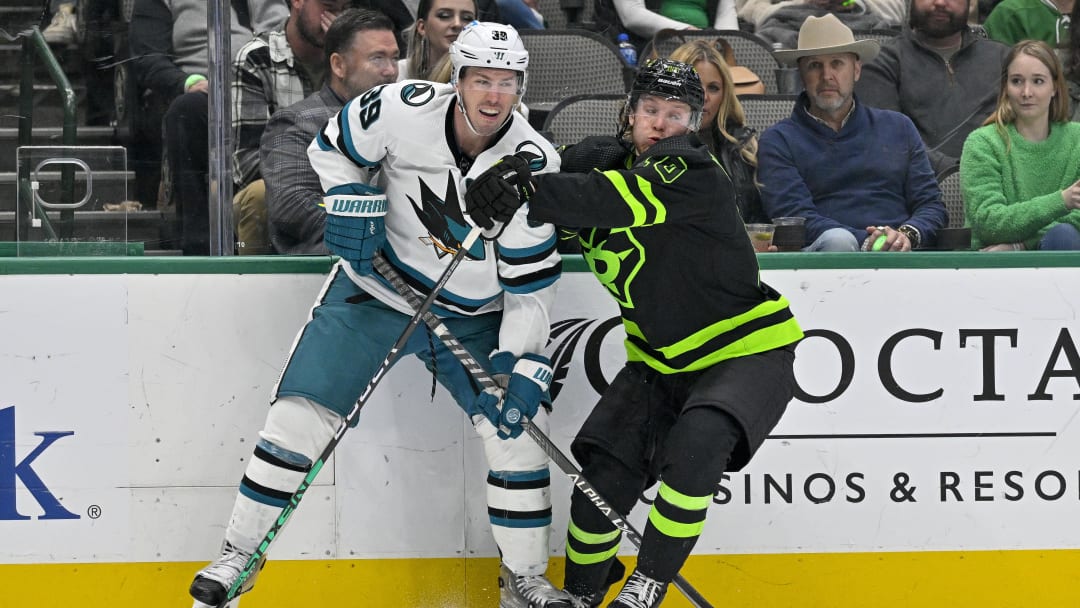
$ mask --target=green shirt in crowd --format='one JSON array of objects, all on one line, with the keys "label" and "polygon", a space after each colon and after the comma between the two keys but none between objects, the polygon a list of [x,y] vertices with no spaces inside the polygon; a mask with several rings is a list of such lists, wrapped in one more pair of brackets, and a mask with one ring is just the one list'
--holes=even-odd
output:
[{"label": "green shirt in crowd", "polygon": [[1068,41],[1069,29],[1069,17],[1061,13],[1051,0],[1004,0],[990,12],[983,24],[988,36],[992,39],[1002,42],[1011,46],[1022,40],[1029,39],[1045,41],[1053,47]]},{"label": "green shirt in crowd", "polygon": [[974,248],[997,244],[1023,242],[1028,250],[1036,249],[1040,240],[1050,228],[1059,223],[1068,223],[1080,230],[1080,210],[1070,210],[1065,207],[1062,191],[1080,179],[1080,122],[1051,123],[1049,138],[1039,142],[1031,142],[1022,137],[1012,124],[1006,125],[1009,146],[993,124],[981,127],[970,134],[964,145],[960,167],[966,222],[972,229],[972,244]]}]

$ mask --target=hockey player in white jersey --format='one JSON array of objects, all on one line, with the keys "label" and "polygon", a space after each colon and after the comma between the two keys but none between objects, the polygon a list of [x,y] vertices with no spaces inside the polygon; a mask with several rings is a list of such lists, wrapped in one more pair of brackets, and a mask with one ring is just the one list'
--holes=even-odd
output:
[{"label": "hockey player in white jersey", "polygon": [[[450,49],[453,73],[450,85],[411,80],[377,87],[348,102],[317,136],[308,154],[326,192],[326,246],[340,257],[299,334],[275,390],[267,420],[241,482],[220,558],[198,572],[190,589],[197,606],[220,604],[257,546],[407,324],[413,312],[370,262],[378,250],[421,297],[426,297],[473,226],[464,212],[463,195],[469,182],[506,155],[520,153],[532,172],[558,171],[559,156],[516,111],[526,85],[528,55],[516,31],[507,25],[474,22],[464,29]],[[571,608],[571,598],[546,580],[551,512],[547,456],[523,431],[519,418],[524,415],[547,433],[549,361],[541,354],[549,335],[549,311],[561,271],[554,226],[527,222],[525,208],[498,232],[474,243],[431,308],[472,355],[497,377],[505,379],[504,396],[480,392],[462,366],[439,341],[417,330],[404,349],[420,358],[466,412],[482,438],[488,464],[487,497],[491,527],[502,558],[499,576],[500,608]]]}]

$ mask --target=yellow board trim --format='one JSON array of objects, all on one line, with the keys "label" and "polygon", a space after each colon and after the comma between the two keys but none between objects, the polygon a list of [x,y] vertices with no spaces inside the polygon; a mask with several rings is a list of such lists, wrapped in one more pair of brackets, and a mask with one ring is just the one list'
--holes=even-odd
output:
[{"label": "yellow board trim", "polygon": [[[999,551],[748,555],[704,555],[692,557],[682,571],[683,576],[714,605],[762,608],[849,608],[856,606],[883,608],[968,608],[1021,607],[1054,608],[1080,605],[1080,550]],[[497,559],[435,559],[288,561],[268,562],[253,592],[244,596],[241,608],[293,608],[297,606],[364,606],[368,608],[483,608],[497,605]],[[174,563],[0,565],[1,606],[16,608],[130,608],[191,606],[186,590],[194,572],[205,563]],[[690,604],[674,589],[669,591],[663,608],[686,608]],[[562,581],[562,558],[550,560],[549,575],[558,586]],[[635,560],[624,555],[620,559],[631,569]],[[613,587],[608,601],[619,591]]]}]

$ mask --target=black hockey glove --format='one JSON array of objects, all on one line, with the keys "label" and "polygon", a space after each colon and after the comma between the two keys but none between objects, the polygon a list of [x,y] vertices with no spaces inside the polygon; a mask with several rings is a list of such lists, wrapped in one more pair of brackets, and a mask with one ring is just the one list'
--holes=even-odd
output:
[{"label": "black hockey glove", "polygon": [[561,171],[565,173],[588,173],[594,170],[603,171],[614,169],[626,169],[626,159],[632,154],[629,146],[623,141],[617,138],[608,136],[590,136],[585,138],[578,143],[561,150]]},{"label": "black hockey glove", "polygon": [[536,156],[526,152],[520,152],[516,154],[504,156],[498,162],[475,179],[469,186],[465,194],[466,210],[475,224],[490,231],[497,223],[506,223],[511,219],[521,205],[525,203],[536,189],[528,163]]}]

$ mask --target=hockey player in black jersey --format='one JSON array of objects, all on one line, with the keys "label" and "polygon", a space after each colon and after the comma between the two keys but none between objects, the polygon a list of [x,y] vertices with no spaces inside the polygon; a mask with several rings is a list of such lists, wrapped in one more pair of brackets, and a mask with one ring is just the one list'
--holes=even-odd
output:
[{"label": "hockey player in black jersey", "polygon": [[[526,157],[512,155],[473,183],[466,195],[467,211],[481,227],[509,217],[524,202],[530,220],[577,227],[585,261],[618,303],[626,335],[627,362],[600,399],[573,442],[572,449],[586,477],[619,513],[629,513],[642,491],[658,481],[660,485],[645,528],[636,567],[610,607],[637,608],[657,607],[697,541],[722,474],[744,467],[783,414],[794,390],[794,347],[803,335],[784,297],[760,280],[756,257],[738,211],[730,179],[693,132],[698,128],[703,100],[700,79],[689,64],[658,59],[640,68],[620,119],[620,132],[617,138],[589,138],[563,153],[563,174],[530,175]],[[616,558],[621,533],[579,490],[574,490],[567,542],[565,588],[584,606],[600,606],[609,582],[621,578]]]}]

